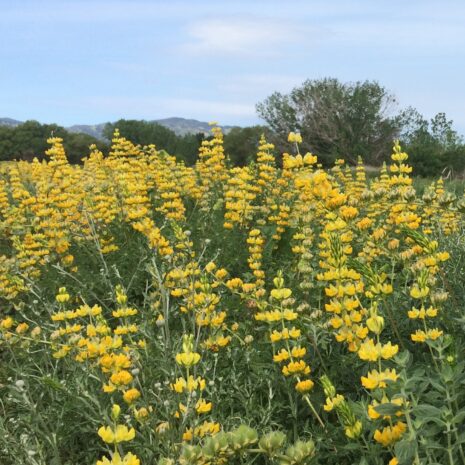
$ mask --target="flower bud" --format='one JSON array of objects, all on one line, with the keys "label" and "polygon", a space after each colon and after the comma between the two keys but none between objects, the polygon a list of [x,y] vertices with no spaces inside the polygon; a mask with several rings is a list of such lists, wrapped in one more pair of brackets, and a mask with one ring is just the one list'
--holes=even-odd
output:
[{"label": "flower bud", "polygon": [[115,404],[112,406],[111,415],[112,419],[115,421],[117,420],[119,416],[121,411],[121,407],[117,404]]}]

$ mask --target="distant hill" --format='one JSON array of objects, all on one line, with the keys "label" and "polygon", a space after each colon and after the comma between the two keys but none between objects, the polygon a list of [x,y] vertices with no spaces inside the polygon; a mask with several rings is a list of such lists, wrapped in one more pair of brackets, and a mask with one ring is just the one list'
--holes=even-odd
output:
[{"label": "distant hill", "polygon": [[[190,133],[210,133],[210,125],[206,122],[199,121],[194,119],[187,119],[179,117],[172,117],[169,118],[154,120],[151,122],[157,123],[170,129],[178,135],[184,135]],[[228,132],[235,126],[222,126],[224,133]]]},{"label": "distant hill", "polygon": [[[208,123],[192,119],[187,119],[179,117],[173,117],[155,120],[151,120],[151,122],[157,123],[170,129],[178,135],[184,135],[190,133],[196,134],[197,133],[210,133],[210,127]],[[70,132],[87,134],[102,140],[104,139],[103,134],[104,127],[108,123],[99,123],[101,124],[89,125],[74,125],[64,128]],[[10,118],[0,118],[0,125],[15,127],[23,123],[21,121],[15,120]],[[224,133],[228,132],[235,126],[222,126]]]},{"label": "distant hill", "polygon": [[5,126],[15,127],[21,124],[22,124],[22,122],[11,118],[0,118],[0,125]]},{"label": "distant hill", "polygon": [[64,128],[68,131],[74,133],[84,133],[94,137],[101,140],[105,139],[103,135],[103,131],[107,123],[99,123],[101,124],[89,125],[75,125]]}]

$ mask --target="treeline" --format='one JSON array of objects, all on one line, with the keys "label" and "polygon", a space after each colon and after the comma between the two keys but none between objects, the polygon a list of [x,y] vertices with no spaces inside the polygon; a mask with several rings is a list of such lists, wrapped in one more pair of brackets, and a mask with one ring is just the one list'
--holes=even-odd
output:
[{"label": "treeline", "polygon": [[[162,149],[175,156],[189,165],[193,165],[197,159],[198,150],[203,140],[211,137],[203,133],[178,135],[173,131],[157,123],[138,120],[122,120],[106,125],[103,132],[104,140],[82,133],[69,132],[63,127],[53,124],[42,124],[36,121],[27,121],[15,127],[0,125],[0,161],[17,160],[23,160],[32,161],[36,156],[41,162],[45,157],[45,152],[48,148],[47,139],[52,136],[62,137],[68,160],[72,163],[81,163],[82,159],[88,155],[90,145],[95,144],[104,154],[108,153],[113,133],[117,127],[120,134],[135,144],[146,145],[155,144],[157,148]],[[253,126],[244,128],[236,127],[231,129],[225,136],[224,141],[225,149],[232,165],[243,166],[254,159],[259,140],[262,133],[272,138],[270,130],[264,126]]]},{"label": "treeline", "polygon": [[102,150],[107,150],[107,144],[89,135],[81,133],[72,133],[55,124],[42,124],[36,121],[27,121],[15,127],[7,126],[0,126],[0,161],[15,160],[13,159],[31,161],[35,156],[40,160],[45,159],[45,152],[49,147],[46,141],[49,137],[54,136],[63,138],[64,144],[68,159],[71,163],[79,163],[83,157],[89,153],[89,146],[94,143]]},{"label": "treeline", "polygon": [[410,155],[409,162],[414,168],[416,176],[433,176],[444,175],[463,176],[465,172],[465,142],[453,128],[453,122],[443,113],[439,113],[430,120],[425,119],[418,111],[410,107],[399,113],[395,113],[396,99],[386,88],[374,81],[342,83],[336,79],[327,78],[318,80],[308,80],[287,94],[275,93],[257,105],[257,114],[267,122],[273,133],[281,151],[289,149],[289,144],[283,143],[290,131],[299,131],[303,138],[302,149],[318,155],[320,161],[327,166],[332,164],[335,159],[342,158],[354,164],[360,155],[367,165],[379,166],[390,158],[393,140],[399,139],[403,148]]},{"label": "treeline", "polygon": [[[279,154],[292,149],[286,138],[290,131],[299,131],[303,138],[302,151],[316,154],[323,165],[330,166],[340,157],[355,165],[359,155],[367,165],[378,166],[390,158],[393,140],[398,139],[410,158],[409,162],[420,177],[444,175],[465,176],[465,141],[453,128],[453,122],[440,112],[430,120],[425,119],[418,111],[410,107],[398,113],[394,111],[397,103],[395,97],[385,88],[375,81],[344,83],[331,78],[308,80],[287,94],[276,92],[257,105],[257,113],[266,122],[267,126],[235,127],[226,134],[224,139],[225,153],[233,165],[242,166],[254,160],[261,134],[265,134],[268,140],[275,144],[278,164],[280,159]],[[117,127],[122,135],[136,144],[144,145],[153,144],[182,160],[188,165],[194,165],[201,142],[210,136],[203,133],[178,135],[172,130],[153,122],[123,119],[105,126],[103,135],[106,141],[100,140],[86,134],[69,132],[63,127],[30,121],[16,127],[0,126],[0,160],[21,159],[31,160],[35,156],[42,159],[47,148],[46,139],[52,135],[62,137],[70,162],[79,163],[88,153],[88,146],[95,143],[104,153],[108,152],[113,132]]]}]

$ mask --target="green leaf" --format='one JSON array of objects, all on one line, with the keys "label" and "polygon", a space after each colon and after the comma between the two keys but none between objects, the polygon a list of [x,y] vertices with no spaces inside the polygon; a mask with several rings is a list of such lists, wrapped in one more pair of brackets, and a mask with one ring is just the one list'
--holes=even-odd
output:
[{"label": "green leaf", "polygon": [[414,457],[418,447],[416,440],[410,440],[407,439],[400,441],[394,446],[395,454],[399,462],[399,465],[411,465],[413,457]]},{"label": "green leaf", "polygon": [[421,404],[414,407],[412,411],[416,418],[425,421],[432,419],[441,419],[443,414],[442,410],[434,406],[427,404]]},{"label": "green leaf", "polygon": [[384,403],[374,407],[374,408],[377,413],[381,415],[390,415],[388,416],[394,415],[402,409],[399,405],[392,403]]}]

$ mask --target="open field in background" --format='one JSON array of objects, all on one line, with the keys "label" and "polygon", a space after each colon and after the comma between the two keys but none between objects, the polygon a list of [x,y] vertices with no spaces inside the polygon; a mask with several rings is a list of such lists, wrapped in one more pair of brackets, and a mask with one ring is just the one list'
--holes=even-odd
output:
[{"label": "open field in background", "polygon": [[232,167],[226,162],[221,129],[213,127],[213,139],[203,140],[196,165],[190,167],[152,146],[139,147],[116,132],[107,158],[94,146],[82,166],[69,164],[60,138],[50,138],[47,163],[11,162],[0,164],[0,464],[5,465],[149,465],[265,464],[282,465],[459,465],[465,463],[465,364],[464,360],[465,300],[465,213],[464,181],[414,178],[406,153],[396,143],[388,166],[375,173],[361,164],[352,169],[339,160],[333,168],[322,169],[315,154],[301,152],[301,135],[290,133],[293,153],[284,155],[282,167],[276,167],[274,147],[262,137],[254,162],[244,167]]}]

